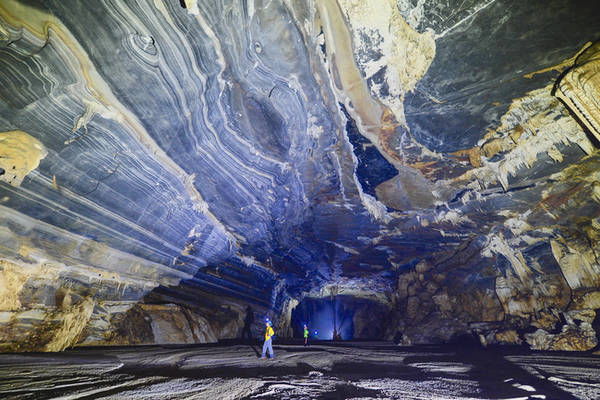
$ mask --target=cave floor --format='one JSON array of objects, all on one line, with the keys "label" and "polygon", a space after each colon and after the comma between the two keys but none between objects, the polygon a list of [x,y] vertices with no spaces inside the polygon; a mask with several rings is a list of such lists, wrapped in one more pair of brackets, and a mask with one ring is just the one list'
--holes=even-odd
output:
[{"label": "cave floor", "polygon": [[275,359],[259,360],[260,345],[225,343],[215,345],[102,348],[80,348],[60,353],[0,354],[0,398],[7,399],[344,399],[352,398],[373,399],[600,399],[600,357],[588,354],[533,352],[516,349],[484,349],[473,347],[424,346],[404,347],[375,342],[320,342],[307,348],[297,344],[274,344]]}]

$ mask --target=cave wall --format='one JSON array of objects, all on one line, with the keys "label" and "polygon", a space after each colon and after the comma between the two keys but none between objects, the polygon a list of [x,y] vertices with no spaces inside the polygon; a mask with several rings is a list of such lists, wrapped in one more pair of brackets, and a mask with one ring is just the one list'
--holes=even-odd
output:
[{"label": "cave wall", "polygon": [[[344,299],[357,338],[401,339],[404,344],[447,342],[469,334],[484,343],[526,344],[535,349],[590,350],[599,344],[595,327],[600,306],[600,161],[598,151],[598,47],[600,12],[597,1],[534,1],[516,5],[504,0],[470,0],[457,4],[436,0],[211,1],[103,0],[93,4],[60,0],[4,0],[0,5],[0,351],[60,350],[75,345],[201,343],[239,336],[248,305],[260,320],[272,318],[281,337],[292,336],[298,329],[293,310],[309,298],[324,302],[333,295]],[[373,318],[384,320],[372,333]]]}]

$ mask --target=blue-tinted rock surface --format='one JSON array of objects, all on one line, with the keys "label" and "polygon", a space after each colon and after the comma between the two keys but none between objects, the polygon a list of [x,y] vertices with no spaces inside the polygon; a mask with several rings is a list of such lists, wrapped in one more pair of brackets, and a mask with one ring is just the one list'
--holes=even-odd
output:
[{"label": "blue-tinted rock surface", "polygon": [[[600,305],[600,189],[598,146],[551,92],[555,80],[585,43],[600,36],[598,4],[591,1],[575,5],[557,1],[509,6],[506,1],[467,2],[455,7],[439,1],[381,3],[383,13],[357,1],[226,1],[108,0],[96,3],[50,0],[35,2],[9,0],[0,5],[0,282],[0,343],[4,350],[59,350],[72,345],[210,341],[238,335],[248,304],[259,314],[254,331],[265,314],[276,319],[281,336],[293,334],[292,311],[302,300],[345,296],[347,309],[371,301],[388,314],[377,338],[392,339],[400,333],[406,343],[447,341],[467,332],[485,343],[529,341],[534,348],[589,349],[598,344],[591,324]],[[540,328],[546,334],[527,337],[529,327]],[[183,323],[187,334],[167,339]],[[137,338],[123,326],[141,326]],[[361,310],[359,320],[376,317]]]}]

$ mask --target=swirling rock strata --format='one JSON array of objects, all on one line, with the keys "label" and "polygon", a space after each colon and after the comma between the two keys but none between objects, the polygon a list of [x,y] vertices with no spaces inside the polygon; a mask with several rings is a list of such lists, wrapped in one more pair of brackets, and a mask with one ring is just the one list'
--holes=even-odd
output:
[{"label": "swirling rock strata", "polygon": [[[93,4],[54,0],[39,2],[4,0],[0,5],[0,343],[2,351],[57,350],[80,344],[140,344],[213,341],[239,335],[249,305],[257,315],[274,317],[281,335],[292,334],[294,309],[336,295],[346,299],[357,334],[387,339],[401,337],[405,343],[430,343],[472,334],[484,343],[528,343],[535,348],[592,348],[599,288],[600,188],[597,146],[551,91],[554,83],[586,42],[598,35],[596,4],[573,6],[553,0],[541,8],[532,2],[468,1],[455,5],[436,0],[418,1],[236,1],[103,0]],[[580,107],[591,107],[596,88],[573,79],[569,93],[579,93]],[[581,71],[584,66],[578,56],[573,71]]]}]

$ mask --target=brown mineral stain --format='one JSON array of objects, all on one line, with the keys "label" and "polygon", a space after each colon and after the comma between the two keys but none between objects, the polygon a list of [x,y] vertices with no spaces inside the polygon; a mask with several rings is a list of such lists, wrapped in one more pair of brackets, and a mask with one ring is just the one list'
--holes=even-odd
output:
[{"label": "brown mineral stain", "polygon": [[14,131],[0,132],[0,180],[4,181],[14,186],[20,186],[25,176],[38,167],[40,162],[48,153],[42,143],[27,133],[19,130]]},{"label": "brown mineral stain", "polygon": [[491,158],[496,154],[503,151],[507,150],[505,143],[505,138],[496,138],[487,142],[482,146],[482,150],[484,154],[487,158]]},{"label": "brown mineral stain", "polygon": [[524,132],[524,128],[520,125],[517,125],[514,129],[509,135],[509,136],[515,144],[519,142],[518,141]]},{"label": "brown mineral stain", "polygon": [[4,260],[0,260],[0,311],[11,311],[20,309],[22,305],[18,296],[29,277],[23,270],[21,267],[16,264]]},{"label": "brown mineral stain", "polygon": [[[5,260],[0,260],[0,311],[9,311],[20,310],[22,307],[19,296],[24,286],[30,278],[34,277],[38,279],[44,278],[53,281],[58,277],[59,273],[58,269],[47,264],[28,265],[24,266]],[[28,256],[32,250],[29,246],[21,245],[19,249],[19,254],[24,257]]]},{"label": "brown mineral stain", "polygon": [[194,244],[191,242],[187,244],[186,245],[183,250],[181,254],[185,256],[187,256],[191,254],[194,250]]},{"label": "brown mineral stain", "polygon": [[61,322],[59,328],[54,333],[52,338],[44,347],[44,351],[50,351],[52,352],[61,351],[76,344],[81,334],[88,323],[94,308],[95,302],[89,298],[74,306],[68,307],[60,311]]},{"label": "brown mineral stain", "polygon": [[452,153],[453,156],[460,157],[467,156],[470,163],[473,167],[480,167],[482,164],[481,155],[481,151],[478,147],[474,147],[474,148],[456,151],[457,152]]}]

